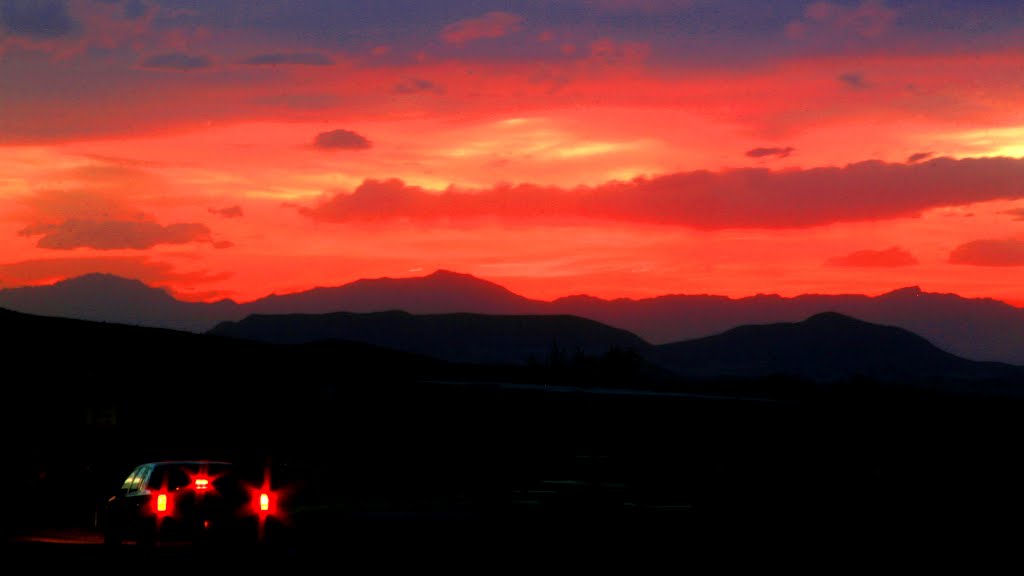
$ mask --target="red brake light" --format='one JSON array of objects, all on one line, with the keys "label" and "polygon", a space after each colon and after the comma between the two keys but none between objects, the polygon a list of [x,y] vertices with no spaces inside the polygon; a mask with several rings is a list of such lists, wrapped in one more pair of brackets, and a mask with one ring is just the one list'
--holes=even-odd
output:
[{"label": "red brake light", "polygon": [[194,478],[194,488],[197,490],[205,490],[209,488],[209,479],[205,478]]},{"label": "red brake light", "polygon": [[260,511],[265,512],[269,512],[270,508],[270,497],[266,492],[262,492],[259,497],[259,507]]},{"label": "red brake light", "polygon": [[150,509],[159,519],[174,514],[174,509],[172,495],[166,491],[160,490],[162,491],[155,492],[150,503]]}]

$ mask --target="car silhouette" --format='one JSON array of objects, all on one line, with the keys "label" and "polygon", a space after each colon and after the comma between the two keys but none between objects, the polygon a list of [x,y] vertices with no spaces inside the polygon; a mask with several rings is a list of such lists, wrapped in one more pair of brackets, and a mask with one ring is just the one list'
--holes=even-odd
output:
[{"label": "car silhouette", "polygon": [[190,544],[257,544],[268,542],[268,531],[282,523],[284,512],[281,506],[284,491],[273,489],[268,467],[256,475],[230,462],[207,460],[177,460],[142,463],[134,468],[114,495],[109,498],[102,510],[100,520],[105,543],[113,547],[129,541],[146,547],[173,543]]}]

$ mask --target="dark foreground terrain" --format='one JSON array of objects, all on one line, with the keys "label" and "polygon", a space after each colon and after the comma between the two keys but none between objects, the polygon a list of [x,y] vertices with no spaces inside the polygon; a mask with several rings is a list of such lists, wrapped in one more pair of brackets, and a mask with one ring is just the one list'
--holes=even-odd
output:
[{"label": "dark foreground terrain", "polygon": [[[4,552],[33,563],[129,561],[154,554],[168,563],[203,557],[229,562],[302,562],[328,558],[339,565],[474,566],[486,571],[517,563],[531,569],[551,560],[598,567],[660,557],[676,563],[823,559],[825,568],[877,563],[894,551],[912,563],[958,556],[978,560],[1017,550],[1024,534],[1024,404],[1014,397],[960,396],[863,380],[815,386],[779,379],[648,387],[625,371],[559,368],[522,370],[498,366],[454,366],[411,355],[343,342],[285,347],[169,332],[65,321],[16,318],[6,324],[9,373],[26,375],[5,381]],[[32,535],[95,531],[99,507],[136,464],[154,460],[201,458],[271,465],[288,496],[286,528],[270,547],[226,551],[161,548],[145,553],[130,546],[115,552],[98,545],[41,541]]]},{"label": "dark foreground terrain", "polygon": [[273,403],[267,404],[264,425],[220,425],[215,420],[163,420],[145,424],[27,432],[40,435],[12,452],[20,467],[7,477],[9,535],[64,528],[90,528],[97,507],[131,462],[190,454],[245,460],[269,458],[286,470],[294,495],[290,509],[291,530],[274,553],[306,558],[340,555],[353,561],[501,557],[523,560],[549,552],[589,559],[638,553],[693,557],[757,554],[808,555],[832,550],[864,559],[888,550],[940,555],[971,549],[1013,550],[1024,535],[1024,474],[1018,445],[1023,424],[1019,405],[934,399],[834,398],[814,402],[619,393],[524,386],[421,383],[383,389],[336,392],[328,415],[314,411],[301,418],[278,413]]}]

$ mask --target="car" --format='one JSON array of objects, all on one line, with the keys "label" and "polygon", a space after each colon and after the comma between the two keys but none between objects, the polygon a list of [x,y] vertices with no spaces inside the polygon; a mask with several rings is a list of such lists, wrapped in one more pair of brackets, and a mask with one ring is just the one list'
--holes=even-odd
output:
[{"label": "car", "polygon": [[256,474],[231,462],[210,460],[175,460],[142,463],[133,468],[117,491],[104,504],[100,518],[104,542],[111,547],[128,542],[147,547],[169,544],[259,544],[268,542],[272,530],[286,519],[282,506],[285,490],[275,489],[268,467]]}]

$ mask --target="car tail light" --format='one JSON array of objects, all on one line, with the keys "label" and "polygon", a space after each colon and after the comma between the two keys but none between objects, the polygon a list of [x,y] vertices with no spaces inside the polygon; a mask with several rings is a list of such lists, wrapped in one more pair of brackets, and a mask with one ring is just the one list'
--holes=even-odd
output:
[{"label": "car tail light", "polygon": [[269,516],[273,516],[277,514],[277,494],[269,488],[269,483],[264,483],[264,485],[250,490],[251,498],[251,509],[252,513],[263,519]]},{"label": "car tail light", "polygon": [[248,485],[249,501],[242,513],[246,515],[254,516],[258,522],[259,536],[261,540],[265,537],[265,530],[269,519],[286,524],[290,523],[284,506],[292,489],[287,487],[275,489],[271,479],[270,470],[265,470],[261,485]]},{"label": "car tail light", "polygon": [[211,473],[204,467],[194,473],[188,472],[191,489],[195,491],[209,492],[213,493],[217,492],[215,484],[220,475],[209,474]]},{"label": "car tail light", "polygon": [[163,490],[153,493],[150,506],[153,514],[160,518],[172,515],[174,512],[174,506],[173,495]]}]

